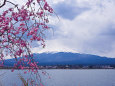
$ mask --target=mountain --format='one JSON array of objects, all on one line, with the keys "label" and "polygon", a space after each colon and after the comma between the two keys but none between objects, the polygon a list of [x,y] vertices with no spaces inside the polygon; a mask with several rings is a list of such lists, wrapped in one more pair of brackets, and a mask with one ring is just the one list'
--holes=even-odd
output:
[{"label": "mountain", "polygon": [[[34,54],[34,60],[37,62],[39,62],[39,65],[115,65],[115,58],[111,58],[103,57],[95,55],[85,54],[76,53],[66,52],[59,52],[57,53],[48,53]],[[15,59],[9,59],[4,61],[5,65],[10,66],[11,66],[15,63],[16,63]],[[18,59],[20,59],[19,57]]]}]

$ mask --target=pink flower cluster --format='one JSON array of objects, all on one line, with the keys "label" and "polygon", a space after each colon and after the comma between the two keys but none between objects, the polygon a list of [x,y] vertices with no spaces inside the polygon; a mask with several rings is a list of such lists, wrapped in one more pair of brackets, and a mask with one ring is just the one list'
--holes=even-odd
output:
[{"label": "pink flower cluster", "polygon": [[[17,63],[17,64],[14,65],[14,67],[19,67],[17,68],[24,69],[25,67],[25,63],[28,63],[28,65],[35,74],[37,71],[33,69],[38,69],[37,63],[35,61],[34,63],[33,57],[31,51],[31,42],[35,41],[39,41],[43,47],[45,47],[44,38],[45,33],[44,31],[50,28],[48,25],[49,20],[48,19],[49,14],[52,14],[53,12],[53,10],[46,1],[47,0],[37,0],[37,4],[36,1],[34,0],[28,0],[28,2],[24,5],[20,7],[17,6],[19,5],[15,5],[14,8],[10,8],[5,11],[1,14],[0,15],[0,53],[1,65],[5,64],[3,63],[4,57],[11,55],[9,56],[16,58]],[[20,57],[22,57],[22,59],[18,60],[17,58]],[[34,8],[36,7],[35,5],[39,6],[37,7],[39,8]]]}]

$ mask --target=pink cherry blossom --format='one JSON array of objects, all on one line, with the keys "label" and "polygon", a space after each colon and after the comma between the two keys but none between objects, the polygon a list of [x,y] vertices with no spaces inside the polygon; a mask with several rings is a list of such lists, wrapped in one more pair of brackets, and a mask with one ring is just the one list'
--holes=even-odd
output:
[{"label": "pink cherry blossom", "polygon": [[[10,7],[4,11],[0,13],[0,52],[0,66],[4,66],[4,59],[6,56],[10,56],[15,59],[17,63],[14,64],[14,68],[17,68],[23,70],[23,69],[28,68],[28,73],[30,71],[37,75],[38,71],[38,62],[36,62],[34,61],[34,57],[31,51],[31,43],[35,41],[39,41],[41,45],[41,46],[45,47],[45,39],[44,41],[45,35],[45,30],[46,30],[50,29],[49,25],[49,21],[48,17],[53,13],[53,10],[47,2],[46,0],[28,0],[26,3],[21,6],[19,6],[14,3],[10,2],[5,2],[13,5],[12,8]],[[15,69],[10,70],[13,72],[14,70]],[[26,75],[27,71],[24,72]],[[37,6],[38,6],[38,8],[34,8]],[[29,66],[27,67],[26,66],[27,64]],[[43,86],[42,84],[39,85]],[[20,58],[20,59],[17,58],[21,57]],[[6,3],[5,5],[7,5]]]}]

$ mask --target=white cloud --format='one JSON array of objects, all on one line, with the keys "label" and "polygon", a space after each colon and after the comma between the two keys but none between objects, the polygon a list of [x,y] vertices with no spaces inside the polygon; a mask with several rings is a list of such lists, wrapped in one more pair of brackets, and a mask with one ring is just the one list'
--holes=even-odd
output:
[{"label": "white cloud", "polygon": [[64,52],[77,52],[73,50],[72,49],[65,46],[63,46],[65,45],[61,43],[62,41],[61,42],[59,38],[59,40],[57,39],[55,40],[50,40],[46,41],[46,47],[44,48],[40,47],[36,47],[32,48],[33,53],[37,53],[50,52],[61,52],[59,51]]},{"label": "white cloud", "polygon": [[64,1],[66,0],[47,0],[49,4],[53,5]]},{"label": "white cloud", "polygon": [[[85,53],[94,54],[102,56],[115,57],[114,51],[115,51],[114,47],[115,43],[115,40],[113,39],[111,39],[110,35],[105,35],[101,34],[107,31],[110,31],[110,24],[115,25],[115,19],[114,21],[115,15],[115,10],[114,12],[115,4],[113,0],[109,1],[109,0],[98,1],[100,0],[77,0],[77,4],[80,6],[88,7],[91,8],[91,9],[84,12],[80,15],[76,16],[77,17],[72,20],[68,20],[64,18],[60,17],[60,21],[59,24],[56,25],[58,26],[57,30],[54,31],[55,35],[54,39],[50,40],[49,39],[47,43],[46,41],[47,46],[45,50],[42,51],[62,51],[66,48],[68,52],[69,50],[72,51],[76,52]],[[69,9],[68,12],[70,12]]]}]

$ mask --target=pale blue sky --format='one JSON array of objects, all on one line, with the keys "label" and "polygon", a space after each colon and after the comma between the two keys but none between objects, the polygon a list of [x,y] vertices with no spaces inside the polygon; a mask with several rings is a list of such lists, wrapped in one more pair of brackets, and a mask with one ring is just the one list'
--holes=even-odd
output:
[{"label": "pale blue sky", "polygon": [[[102,56],[115,57],[115,38],[114,40],[115,34],[115,10],[114,12],[115,6],[115,0],[47,0],[52,7],[53,7],[59,18],[59,19],[55,16],[50,17],[50,24],[52,25],[53,29],[48,31],[48,37],[46,41],[46,48],[42,49],[42,48],[37,46],[32,49],[34,53],[49,52],[57,52],[61,51],[72,52],[85,53],[98,55]],[[16,1],[17,0],[10,0],[17,3],[22,2],[22,4],[24,0],[20,0]]]}]

